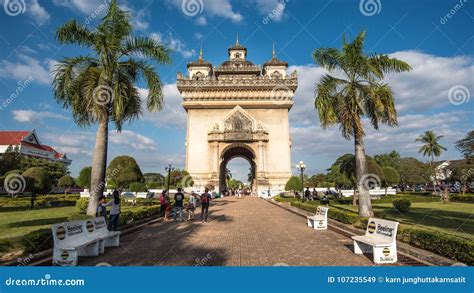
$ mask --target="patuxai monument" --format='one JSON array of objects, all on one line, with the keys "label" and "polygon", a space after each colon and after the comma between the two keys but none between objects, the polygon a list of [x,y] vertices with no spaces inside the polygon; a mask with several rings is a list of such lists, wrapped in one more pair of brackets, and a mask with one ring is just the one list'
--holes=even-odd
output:
[{"label": "patuxai monument", "polygon": [[182,104],[187,113],[186,156],[185,167],[194,180],[194,188],[199,190],[209,185],[221,191],[226,189],[225,170],[229,161],[236,157],[242,157],[250,163],[252,178],[252,193],[260,195],[282,191],[291,174],[291,143],[288,114],[293,104],[293,98],[298,84],[296,71],[288,75],[287,71],[288,63],[277,58],[273,47],[272,58],[261,66],[253,64],[248,58],[247,48],[239,43],[237,37],[236,43],[228,48],[228,59],[217,67],[203,59],[202,48],[198,60],[188,63],[188,76],[178,73],[177,86],[183,98]]}]

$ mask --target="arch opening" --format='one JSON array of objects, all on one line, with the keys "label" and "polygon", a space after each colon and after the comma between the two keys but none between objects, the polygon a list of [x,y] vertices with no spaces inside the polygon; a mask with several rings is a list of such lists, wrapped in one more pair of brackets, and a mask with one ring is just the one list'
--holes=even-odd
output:
[{"label": "arch opening", "polygon": [[221,157],[220,169],[219,174],[219,190],[221,193],[228,190],[228,165],[230,161],[236,158],[241,158],[247,161],[250,165],[249,172],[248,176],[250,180],[251,191],[254,191],[256,187],[256,172],[255,155],[252,150],[248,147],[244,145],[235,145],[229,147],[225,149]]}]

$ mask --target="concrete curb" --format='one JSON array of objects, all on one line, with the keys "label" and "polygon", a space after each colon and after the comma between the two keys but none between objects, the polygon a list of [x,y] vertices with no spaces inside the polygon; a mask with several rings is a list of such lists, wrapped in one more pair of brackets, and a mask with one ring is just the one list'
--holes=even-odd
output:
[{"label": "concrete curb", "polygon": [[[397,245],[398,253],[415,261],[426,266],[452,266],[460,263],[442,256],[436,254],[432,252],[417,248],[403,242],[397,241]],[[328,218],[328,228],[336,232],[348,237],[355,235],[363,235],[365,231],[343,223]],[[286,206],[283,204],[272,199],[266,199],[266,201],[270,203],[286,210],[303,218],[313,214],[311,213],[292,206]]]}]

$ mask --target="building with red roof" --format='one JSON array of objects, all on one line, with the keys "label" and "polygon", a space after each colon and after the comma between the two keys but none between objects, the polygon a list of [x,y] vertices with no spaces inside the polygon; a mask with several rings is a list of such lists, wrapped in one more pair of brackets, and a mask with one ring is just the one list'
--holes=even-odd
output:
[{"label": "building with red roof", "polygon": [[9,146],[15,148],[17,147],[22,155],[38,158],[50,160],[51,161],[63,163],[67,165],[71,164],[72,160],[68,159],[65,153],[60,153],[50,146],[42,144],[41,143],[35,130],[30,131],[0,131],[0,154],[5,153]]}]

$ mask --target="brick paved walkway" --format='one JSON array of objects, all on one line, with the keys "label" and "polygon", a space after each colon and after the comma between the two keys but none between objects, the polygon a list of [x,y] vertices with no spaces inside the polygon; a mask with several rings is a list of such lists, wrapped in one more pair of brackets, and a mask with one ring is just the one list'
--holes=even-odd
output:
[{"label": "brick paved walkway", "polygon": [[232,197],[212,201],[209,223],[193,222],[160,222],[147,226],[143,229],[123,237],[119,248],[107,248],[105,254],[94,258],[80,258],[80,265],[94,265],[104,262],[117,266],[146,265],[173,266],[178,265],[193,266],[197,265],[236,266],[271,266],[281,264],[293,266],[346,266],[373,265],[372,261],[365,256],[355,255],[352,250],[352,240],[333,231],[316,231],[306,226],[305,219],[258,198],[250,197],[239,199]]}]

